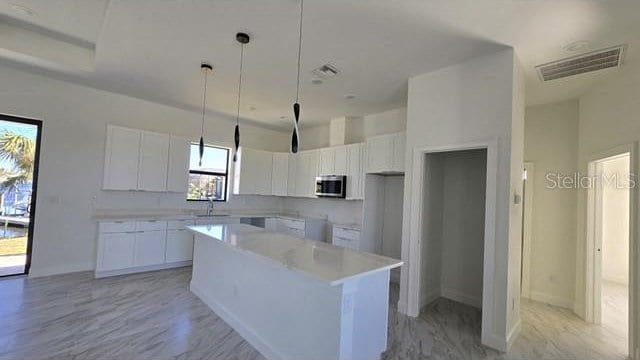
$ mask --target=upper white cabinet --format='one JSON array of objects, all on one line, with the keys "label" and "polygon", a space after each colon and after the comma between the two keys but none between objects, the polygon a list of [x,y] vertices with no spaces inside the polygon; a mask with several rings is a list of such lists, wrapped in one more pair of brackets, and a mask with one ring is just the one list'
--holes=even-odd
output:
[{"label": "upper white cabinet", "polygon": [[366,173],[400,173],[404,172],[404,160],[406,135],[403,133],[398,133],[394,134],[384,135],[369,138],[366,142],[367,161],[366,168]]},{"label": "upper white cabinet", "polygon": [[289,153],[274,153],[273,156],[272,177],[271,182],[271,194],[277,196],[287,196],[288,194],[289,163]]},{"label": "upper white cabinet", "polygon": [[189,150],[190,140],[168,135],[110,125],[107,128],[107,135],[103,181],[103,190],[129,190],[186,192],[188,184]]},{"label": "upper white cabinet", "polygon": [[273,153],[265,151],[246,148],[241,148],[238,154],[238,158],[235,164],[234,185],[234,194],[247,195],[271,195],[272,187]]},{"label": "upper white cabinet", "polygon": [[179,137],[175,136],[171,136],[169,146],[169,156],[167,178],[167,190],[171,192],[187,192],[188,187],[190,152],[190,143],[189,139]]},{"label": "upper white cabinet", "polygon": [[140,157],[138,171],[138,189],[149,191],[163,191],[167,190],[167,177],[169,153],[169,147],[170,137],[169,135],[143,131],[141,135],[140,148]]},{"label": "upper white cabinet", "polygon": [[365,147],[363,143],[359,143],[346,146],[347,154],[347,161],[348,165],[347,174],[347,190],[346,195],[347,199],[364,199],[364,167]]},{"label": "upper white cabinet", "polygon": [[337,146],[335,147],[323,148],[319,150],[319,175],[347,175],[347,146]]},{"label": "upper white cabinet", "polygon": [[298,163],[299,154],[289,154],[288,159],[288,168],[287,191],[287,196],[297,196],[297,182],[296,184],[297,179]]},{"label": "upper white cabinet", "polygon": [[110,190],[137,190],[138,184],[138,167],[140,152],[141,132],[138,130],[114,126],[108,126],[107,131],[107,139],[105,153],[105,161],[103,183],[103,188]]},{"label": "upper white cabinet", "polygon": [[303,197],[315,197],[315,179],[318,175],[319,169],[319,153],[316,149],[311,151],[306,151],[300,152],[300,156],[298,162],[296,172],[296,196]]}]

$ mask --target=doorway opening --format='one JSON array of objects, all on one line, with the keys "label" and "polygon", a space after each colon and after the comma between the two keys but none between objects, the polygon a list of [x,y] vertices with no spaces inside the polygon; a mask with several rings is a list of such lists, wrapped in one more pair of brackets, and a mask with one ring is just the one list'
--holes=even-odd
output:
[{"label": "doorway opening", "polygon": [[617,346],[623,354],[628,354],[629,344],[629,305],[631,260],[630,256],[631,234],[630,228],[631,210],[631,191],[635,181],[631,174],[631,154],[627,152],[590,161],[589,166],[589,177],[591,183],[588,189],[588,217],[587,221],[588,237],[588,249],[587,262],[590,266],[587,272],[588,283],[587,306],[587,319],[613,334]]},{"label": "doorway opening", "polygon": [[482,313],[484,288],[484,273],[493,270],[485,268],[485,220],[487,189],[487,149],[470,149],[426,154],[423,178],[424,195],[422,216],[423,232],[421,251],[421,309],[425,314],[438,313],[441,306],[453,310],[450,316],[464,318],[465,327],[458,330],[480,338],[483,325]]},{"label": "doorway opening", "polygon": [[30,268],[35,212],[40,144],[42,121],[27,119],[5,115],[0,115],[0,277],[28,274]]}]

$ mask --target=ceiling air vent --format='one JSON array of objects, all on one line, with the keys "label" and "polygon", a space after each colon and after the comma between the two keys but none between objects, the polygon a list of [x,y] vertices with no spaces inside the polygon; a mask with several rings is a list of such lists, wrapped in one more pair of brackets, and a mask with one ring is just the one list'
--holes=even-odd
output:
[{"label": "ceiling air vent", "polygon": [[340,70],[334,65],[330,63],[323,65],[313,70],[312,71],[313,74],[318,77],[322,79],[329,79],[339,74]]},{"label": "ceiling air vent", "polygon": [[567,77],[579,74],[596,71],[608,68],[618,67],[622,64],[625,47],[624,45],[614,47],[595,51],[536,66],[540,78],[544,81],[548,81]]}]

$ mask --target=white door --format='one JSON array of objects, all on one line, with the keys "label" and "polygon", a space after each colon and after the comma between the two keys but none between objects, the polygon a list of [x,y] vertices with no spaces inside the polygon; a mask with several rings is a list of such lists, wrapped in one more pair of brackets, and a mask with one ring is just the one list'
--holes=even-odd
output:
[{"label": "white door", "polygon": [[169,263],[185,261],[191,261],[193,253],[193,235],[190,231],[183,229],[179,230],[167,230],[166,249],[165,262]]},{"label": "white door", "polygon": [[277,196],[287,196],[287,184],[289,175],[288,171],[289,157],[289,153],[274,153],[273,156],[272,179],[272,183],[271,194]]},{"label": "white door", "polygon": [[333,149],[335,154],[334,159],[334,175],[348,175],[348,146],[340,146]]},{"label": "white door", "polygon": [[167,180],[167,191],[174,192],[186,193],[188,189],[189,163],[190,159],[190,141],[187,139],[174,136],[170,136],[169,153],[169,158]]},{"label": "white door", "polygon": [[103,189],[108,190],[136,190],[138,183],[138,171],[140,144],[140,140],[141,134],[139,130],[124,128],[111,125],[107,127],[107,140],[105,152],[105,160],[103,184]]},{"label": "white door", "polygon": [[335,153],[334,148],[324,148],[319,150],[319,162],[320,160],[319,169],[319,175],[332,175],[336,174],[334,166],[335,158]]},{"label": "white door", "polygon": [[170,139],[169,135],[149,132],[142,132],[140,150],[140,158],[138,184],[138,189],[149,191],[167,191],[167,178],[169,151],[169,145]]},{"label": "white door", "polygon": [[166,237],[166,231],[146,231],[144,232],[137,232],[135,235],[134,264],[135,267],[163,264],[165,261]]},{"label": "white door", "polygon": [[135,233],[131,232],[132,233],[109,233],[100,235],[100,248],[101,259],[97,270],[102,271],[115,270],[129,268],[133,266],[134,258]]}]

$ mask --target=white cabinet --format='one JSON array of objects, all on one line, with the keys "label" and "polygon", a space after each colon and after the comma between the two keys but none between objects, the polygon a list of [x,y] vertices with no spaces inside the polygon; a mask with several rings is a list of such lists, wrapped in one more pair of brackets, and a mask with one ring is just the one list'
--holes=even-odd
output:
[{"label": "white cabinet", "polygon": [[144,231],[142,232],[137,232],[135,236],[134,261],[133,266],[138,267],[163,264],[165,261],[166,237],[166,231]]},{"label": "white cabinet", "polygon": [[107,139],[105,151],[105,158],[103,184],[103,189],[108,190],[136,190],[138,183],[138,169],[140,153],[140,147],[141,135],[140,131],[116,126],[107,126]]},{"label": "white cabinet", "polygon": [[289,157],[288,168],[287,191],[287,196],[297,196],[297,180],[298,164],[299,154],[290,154]]},{"label": "white cabinet", "polygon": [[167,190],[171,192],[187,193],[188,187],[190,153],[190,143],[189,139],[179,137],[171,135],[169,145],[168,169],[167,174]]},{"label": "white cabinet", "polygon": [[271,194],[277,196],[287,196],[288,194],[289,163],[289,153],[274,153],[273,156],[272,177],[271,182]]},{"label": "white cabinet", "polygon": [[143,131],[141,136],[140,149],[140,156],[138,172],[138,189],[148,191],[165,191],[167,188],[167,178],[169,151],[169,135]]},{"label": "white cabinet", "polygon": [[186,261],[191,261],[193,253],[193,234],[189,231],[185,229],[178,229],[174,230],[167,230],[165,260],[168,263]]},{"label": "white cabinet", "polygon": [[346,148],[348,156],[347,183],[347,190],[346,195],[347,199],[364,199],[364,163],[365,149],[364,144],[354,144],[350,145]]},{"label": "white cabinet", "polygon": [[302,197],[315,197],[315,179],[318,175],[319,151],[306,151],[300,152],[300,156],[297,164],[296,173],[296,195]]},{"label": "white cabinet", "polygon": [[335,146],[337,147],[323,148],[319,150],[319,175],[347,175],[347,146]]},{"label": "white cabinet", "polygon": [[361,250],[360,239],[360,231],[354,229],[350,229],[335,225],[333,226],[332,243],[334,245],[344,247],[357,251]]},{"label": "white cabinet", "polygon": [[102,235],[99,244],[98,257],[96,265],[96,271],[108,271],[128,268],[133,266],[134,260],[135,232],[125,232],[121,233],[107,233]]},{"label": "white cabinet", "polygon": [[266,218],[265,221],[265,230],[272,231],[279,231],[279,219],[277,218]]},{"label": "white cabinet", "polygon": [[238,154],[238,158],[235,164],[234,185],[234,194],[247,195],[271,195],[272,179],[273,155],[271,152],[246,148],[241,148]]},{"label": "white cabinet", "polygon": [[393,134],[377,136],[367,139],[366,144],[367,161],[366,168],[366,173],[400,173],[404,172],[404,160],[406,136],[404,133]]}]

